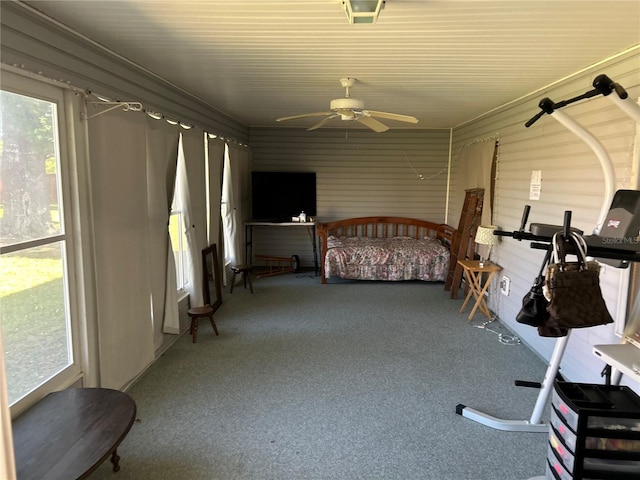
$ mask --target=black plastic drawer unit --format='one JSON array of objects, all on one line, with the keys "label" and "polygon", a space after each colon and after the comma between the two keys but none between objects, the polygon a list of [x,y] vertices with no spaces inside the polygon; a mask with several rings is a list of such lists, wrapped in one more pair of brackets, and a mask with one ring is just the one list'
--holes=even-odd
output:
[{"label": "black plastic drawer unit", "polygon": [[640,479],[640,397],[628,387],[622,386],[571,383],[567,382],[556,382],[553,390],[546,477],[551,480],[556,479],[566,480],[577,479]]}]

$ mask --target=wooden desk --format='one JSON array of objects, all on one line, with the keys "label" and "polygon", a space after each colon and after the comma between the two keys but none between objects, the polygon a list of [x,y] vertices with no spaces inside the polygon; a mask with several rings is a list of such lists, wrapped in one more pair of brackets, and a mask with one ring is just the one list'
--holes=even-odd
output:
[{"label": "wooden desk", "polygon": [[245,260],[247,264],[252,264],[253,256],[253,227],[306,227],[309,233],[312,247],[314,261],[315,275],[318,276],[319,268],[316,239],[316,222],[272,222],[250,221],[244,223],[245,227]]},{"label": "wooden desk", "polygon": [[[492,263],[485,261],[483,266],[480,266],[480,262],[475,260],[459,260],[458,263],[463,269],[468,285],[469,290],[460,311],[463,312],[472,296],[476,299],[475,303],[469,315],[468,319],[470,322],[478,309],[483,313],[492,321],[491,313],[488,307],[484,296],[495,274],[502,270],[502,268]],[[486,273],[489,275],[483,285],[482,281],[482,275]]]},{"label": "wooden desk", "polygon": [[129,431],[135,419],[136,405],[131,397],[120,391],[102,388],[80,388],[60,391],[49,394],[14,420],[12,424],[17,477],[20,480],[61,480],[84,479],[110,456],[114,472],[119,470],[119,457],[116,452],[117,448]]}]

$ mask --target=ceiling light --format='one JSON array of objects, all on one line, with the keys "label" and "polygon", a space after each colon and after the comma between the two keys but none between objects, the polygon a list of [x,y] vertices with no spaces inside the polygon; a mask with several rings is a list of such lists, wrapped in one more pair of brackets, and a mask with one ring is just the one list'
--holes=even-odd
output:
[{"label": "ceiling light", "polygon": [[371,24],[376,22],[381,9],[384,7],[385,1],[383,0],[344,0],[342,4],[350,24]]}]

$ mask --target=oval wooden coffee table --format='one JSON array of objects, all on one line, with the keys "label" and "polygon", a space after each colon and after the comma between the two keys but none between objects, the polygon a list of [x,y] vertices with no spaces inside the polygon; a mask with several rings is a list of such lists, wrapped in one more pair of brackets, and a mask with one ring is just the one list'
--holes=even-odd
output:
[{"label": "oval wooden coffee table", "polygon": [[78,388],[51,393],[30,408],[12,422],[17,478],[21,480],[36,479],[65,479],[84,479],[110,456],[114,472],[119,470],[119,457],[116,450],[129,431],[135,419],[136,405],[131,396],[117,390],[101,388]]}]

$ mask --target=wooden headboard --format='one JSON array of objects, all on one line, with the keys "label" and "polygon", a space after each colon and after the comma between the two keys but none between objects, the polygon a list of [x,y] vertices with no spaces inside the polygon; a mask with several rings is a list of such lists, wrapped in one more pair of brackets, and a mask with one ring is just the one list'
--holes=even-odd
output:
[{"label": "wooden headboard", "polygon": [[332,222],[320,223],[316,225],[317,234],[320,238],[321,246],[321,265],[322,283],[326,283],[325,272],[325,261],[327,250],[327,237],[331,235],[338,237],[344,236],[349,237],[388,238],[399,236],[411,237],[418,239],[428,237],[438,238],[446,245],[450,247],[454,236],[457,230],[451,226],[418,219],[401,217],[362,217],[340,220]]}]

